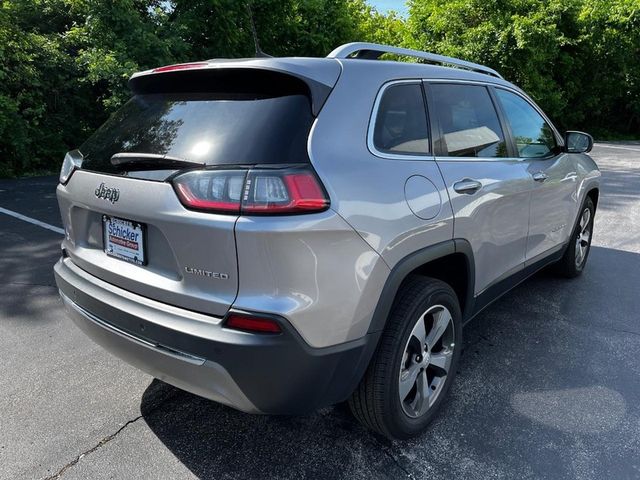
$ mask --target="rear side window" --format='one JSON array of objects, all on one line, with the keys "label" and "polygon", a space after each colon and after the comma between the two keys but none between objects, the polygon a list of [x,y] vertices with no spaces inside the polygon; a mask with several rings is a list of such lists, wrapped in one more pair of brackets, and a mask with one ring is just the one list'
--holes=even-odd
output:
[{"label": "rear side window", "polygon": [[388,87],[384,92],[379,104],[374,128],[373,143],[376,150],[383,153],[413,155],[421,155],[429,153],[429,140],[425,106],[421,84],[398,84]]},{"label": "rear side window", "polygon": [[452,84],[432,84],[430,87],[434,101],[434,109],[440,124],[442,138],[445,149],[445,155],[464,157],[507,157],[507,152],[505,139],[494,105],[485,86]]},{"label": "rear side window", "polygon": [[496,93],[502,106],[516,142],[519,157],[524,158],[536,158],[545,157],[551,155],[556,148],[557,144],[553,131],[549,125],[544,119],[526,100],[519,96],[506,90],[497,88]]},{"label": "rear side window", "polygon": [[[84,157],[82,168],[107,173],[122,173],[111,162],[112,155],[120,153],[139,153],[161,155],[210,165],[303,163],[309,161],[306,146],[307,139],[313,120],[309,98],[302,94],[268,95],[257,93],[160,93],[135,95],[79,148]],[[153,169],[152,163],[144,168]]]}]

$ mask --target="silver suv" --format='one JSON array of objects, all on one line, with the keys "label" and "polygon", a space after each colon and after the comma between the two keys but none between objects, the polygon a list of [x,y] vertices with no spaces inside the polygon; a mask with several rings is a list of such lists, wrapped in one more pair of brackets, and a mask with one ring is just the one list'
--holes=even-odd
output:
[{"label": "silver suv", "polygon": [[[568,132],[563,137],[527,95],[489,68],[449,57],[373,44],[357,43],[340,46],[326,58],[271,58],[208,61],[168,66],[134,74],[129,83],[134,96],[79,148],[65,157],[57,193],[66,234],[54,273],[63,300],[74,322],[91,338],[117,356],[160,379],[188,391],[250,413],[299,414],[347,400],[355,416],[368,427],[389,437],[406,438],[421,432],[437,412],[451,386],[460,355],[463,325],[500,295],[550,263],[567,278],[580,275],[588,258],[601,173],[588,155],[594,141],[586,133]],[[385,56],[417,57],[419,64],[380,59]]]}]

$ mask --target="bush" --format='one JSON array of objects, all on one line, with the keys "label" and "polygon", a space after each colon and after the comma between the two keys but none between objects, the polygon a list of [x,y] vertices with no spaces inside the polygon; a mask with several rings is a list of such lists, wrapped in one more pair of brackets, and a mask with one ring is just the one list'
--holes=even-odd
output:
[{"label": "bush", "polygon": [[[488,64],[529,92],[562,128],[579,128],[598,134],[622,138],[640,135],[640,10],[637,0],[410,0],[408,18],[378,12],[363,0],[253,0],[253,11],[262,49],[272,55],[325,55],[338,44],[357,40],[408,46]],[[246,3],[233,0],[123,0],[114,3],[97,0],[4,0],[0,6],[0,177],[57,170],[65,151],[76,147],[128,97],[127,80],[133,72],[159,65],[208,58],[253,56],[254,48]]]}]

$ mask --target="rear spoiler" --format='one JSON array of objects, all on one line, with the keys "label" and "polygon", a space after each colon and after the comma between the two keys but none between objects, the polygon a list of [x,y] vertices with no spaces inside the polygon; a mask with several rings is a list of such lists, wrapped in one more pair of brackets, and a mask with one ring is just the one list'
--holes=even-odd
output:
[{"label": "rear spoiler", "polygon": [[337,81],[341,71],[340,63],[332,59],[295,58],[271,58],[266,59],[230,60],[220,60],[172,65],[136,73],[129,79],[129,88],[136,94],[165,93],[195,93],[199,92],[233,94],[258,92],[273,95],[300,93],[309,95],[313,114],[316,117]]}]

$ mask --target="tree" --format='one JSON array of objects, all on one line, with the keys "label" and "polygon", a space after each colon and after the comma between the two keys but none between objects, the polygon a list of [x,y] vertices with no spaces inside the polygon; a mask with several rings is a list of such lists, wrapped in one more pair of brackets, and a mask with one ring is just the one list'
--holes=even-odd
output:
[{"label": "tree", "polygon": [[65,40],[61,33],[67,29],[74,20],[62,0],[45,2],[3,2],[0,8],[0,159],[0,175],[5,176],[41,169],[45,166],[41,159],[53,156],[60,158],[60,154],[81,135],[86,122],[92,123],[91,93],[85,88],[79,88],[75,80],[79,76],[72,58],[65,53]]},{"label": "tree", "polygon": [[635,0],[409,0],[408,35],[404,38],[408,45],[489,65],[526,90],[561,127],[591,129],[597,133],[626,132],[632,133],[638,124],[639,30],[640,2]]},{"label": "tree", "polygon": [[[490,65],[531,94],[562,127],[580,128],[601,135],[640,135],[640,0],[409,0],[409,18],[379,12],[364,0],[247,0],[251,3],[260,45],[265,52],[277,56],[324,56],[339,44],[351,41],[368,41],[424,49]],[[77,146],[131,95],[126,82],[132,73],[161,65],[212,58],[253,57],[254,47],[246,2],[234,0],[119,0],[113,3],[100,0],[3,0],[0,4],[0,177],[56,169],[64,152]]]}]

